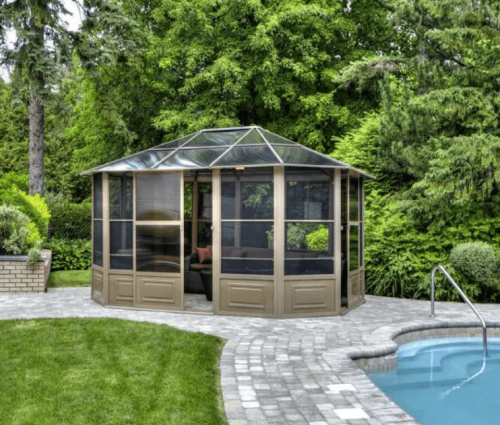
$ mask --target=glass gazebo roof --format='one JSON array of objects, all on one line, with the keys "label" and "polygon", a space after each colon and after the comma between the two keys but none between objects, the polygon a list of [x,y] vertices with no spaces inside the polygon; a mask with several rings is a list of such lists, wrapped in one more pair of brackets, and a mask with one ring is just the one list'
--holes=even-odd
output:
[{"label": "glass gazebo roof", "polygon": [[281,165],[299,167],[332,168],[352,169],[369,178],[374,177],[346,164],[258,127],[243,127],[202,130],[161,145],[140,152],[81,173],[83,175],[98,172],[122,172],[144,170],[183,170],[267,166]]}]

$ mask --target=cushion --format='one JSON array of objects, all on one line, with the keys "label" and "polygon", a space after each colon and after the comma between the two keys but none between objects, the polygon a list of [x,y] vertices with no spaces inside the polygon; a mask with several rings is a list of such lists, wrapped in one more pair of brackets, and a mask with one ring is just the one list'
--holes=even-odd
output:
[{"label": "cushion", "polygon": [[211,246],[210,246],[206,248],[196,248],[197,253],[199,258],[200,264],[208,264],[212,262],[212,255]]},{"label": "cushion", "polygon": [[190,269],[196,271],[207,270],[211,270],[212,268],[212,264],[205,264],[195,263],[190,265]]}]

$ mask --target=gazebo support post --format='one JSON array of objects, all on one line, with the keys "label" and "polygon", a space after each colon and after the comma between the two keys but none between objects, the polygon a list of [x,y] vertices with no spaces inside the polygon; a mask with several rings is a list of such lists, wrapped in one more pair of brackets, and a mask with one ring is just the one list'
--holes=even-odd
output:
[{"label": "gazebo support post", "polygon": [[334,263],[335,285],[335,314],[340,316],[341,308],[341,291],[342,279],[341,277],[342,273],[341,269],[342,265],[341,250],[341,233],[342,229],[341,216],[341,169],[334,169],[334,182],[333,180],[334,187]]}]

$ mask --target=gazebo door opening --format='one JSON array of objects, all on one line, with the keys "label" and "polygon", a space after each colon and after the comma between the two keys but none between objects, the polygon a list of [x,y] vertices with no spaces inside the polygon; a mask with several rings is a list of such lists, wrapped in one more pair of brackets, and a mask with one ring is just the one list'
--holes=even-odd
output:
[{"label": "gazebo door opening", "polygon": [[186,310],[195,311],[213,311],[213,287],[212,283],[213,257],[213,224],[212,207],[213,203],[212,178],[210,170],[202,170],[195,172],[184,172],[184,306]]}]

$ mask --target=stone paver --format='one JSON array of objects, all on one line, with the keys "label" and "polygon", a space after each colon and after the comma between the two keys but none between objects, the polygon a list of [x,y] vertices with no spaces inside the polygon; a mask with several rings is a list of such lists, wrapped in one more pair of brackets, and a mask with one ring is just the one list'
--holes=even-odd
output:
[{"label": "stone paver", "polygon": [[[230,425],[271,425],[286,424],[343,425],[418,424],[414,419],[395,404],[355,365],[352,359],[390,354],[398,345],[391,340],[397,335],[404,332],[435,327],[464,326],[478,326],[477,319],[465,304],[436,303],[436,318],[429,318],[430,302],[366,296],[367,303],[341,317],[291,319],[270,319],[231,317],[105,308],[90,300],[90,288],[53,289],[43,294],[0,295],[0,320],[11,319],[90,317],[105,317],[165,324],[189,331],[197,331],[222,337],[227,340],[220,363],[222,388],[227,419]],[[500,305],[481,305],[477,308],[484,316],[489,326],[500,326]]]}]

